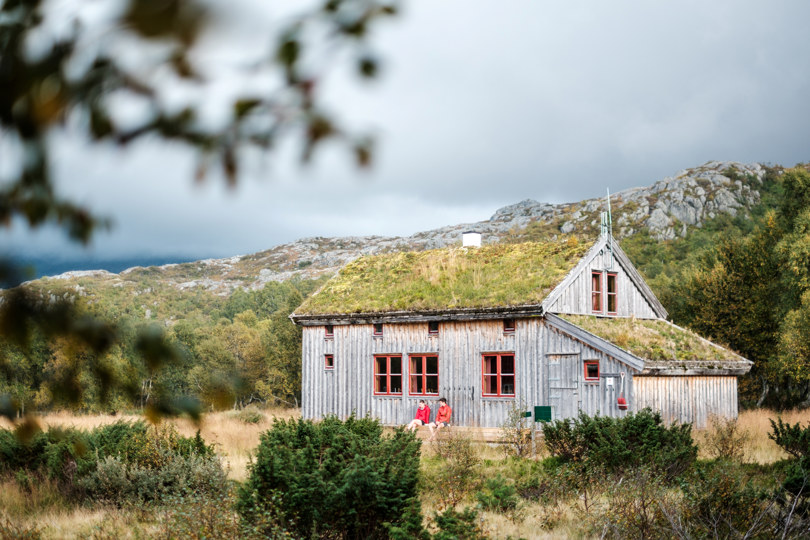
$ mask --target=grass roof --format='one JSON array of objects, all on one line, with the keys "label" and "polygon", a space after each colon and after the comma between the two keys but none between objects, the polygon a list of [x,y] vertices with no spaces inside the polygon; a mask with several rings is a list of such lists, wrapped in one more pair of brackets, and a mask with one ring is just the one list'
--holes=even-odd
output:
[{"label": "grass roof", "polygon": [[564,319],[593,334],[610,342],[642,359],[656,362],[691,361],[738,362],[743,359],[731,351],[703,339],[692,331],[681,328],[663,320],[655,320],[624,318],[607,318],[583,315],[559,315]]},{"label": "grass roof", "polygon": [[564,240],[540,243],[496,244],[475,248],[450,248],[417,252],[407,252],[363,257],[347,265],[317,293],[309,298],[295,313],[302,315],[367,313],[399,311],[426,311],[447,309],[501,307],[539,304],[576,264],[591,246],[571,237]]}]

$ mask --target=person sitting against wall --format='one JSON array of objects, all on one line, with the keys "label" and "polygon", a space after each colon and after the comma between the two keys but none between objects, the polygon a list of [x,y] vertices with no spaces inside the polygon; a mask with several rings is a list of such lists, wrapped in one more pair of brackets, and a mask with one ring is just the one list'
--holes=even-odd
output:
[{"label": "person sitting against wall", "polygon": [[428,424],[431,434],[429,441],[434,440],[440,429],[447,426],[449,423],[452,411],[444,397],[439,399],[440,406],[437,412],[436,418],[434,422]]},{"label": "person sitting against wall", "polygon": [[430,415],[431,411],[424,400],[420,400],[418,404],[418,408],[416,412],[415,418],[406,426],[406,430],[414,431],[420,426],[429,424],[430,420]]}]

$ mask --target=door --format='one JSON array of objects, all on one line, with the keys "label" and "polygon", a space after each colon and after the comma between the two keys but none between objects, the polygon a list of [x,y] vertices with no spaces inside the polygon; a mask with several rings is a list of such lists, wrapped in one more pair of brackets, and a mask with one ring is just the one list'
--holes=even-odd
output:
[{"label": "door", "polygon": [[552,416],[553,420],[576,417],[579,413],[581,402],[579,389],[580,379],[580,352],[553,354],[547,355],[548,361],[549,385],[549,404],[552,408]]}]

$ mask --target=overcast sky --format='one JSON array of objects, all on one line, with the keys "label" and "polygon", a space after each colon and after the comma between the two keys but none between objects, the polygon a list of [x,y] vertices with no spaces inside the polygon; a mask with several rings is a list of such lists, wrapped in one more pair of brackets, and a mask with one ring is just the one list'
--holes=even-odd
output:
[{"label": "overcast sky", "polygon": [[[500,207],[528,198],[551,203],[575,201],[654,182],[712,159],[792,165],[810,159],[810,40],[807,31],[810,3],[805,0],[772,2],[729,0],[707,2],[593,1],[570,2],[454,0],[404,2],[401,16],[378,25],[373,40],[384,62],[381,78],[370,84],[336,74],[324,90],[327,103],[349,125],[378,135],[376,164],[370,172],[357,172],[346,153],[327,151],[310,167],[301,169],[289,147],[266,160],[252,160],[236,191],[230,191],[213,175],[203,187],[193,184],[193,154],[181,148],[148,141],[123,151],[89,146],[73,136],[60,139],[54,168],[60,191],[115,219],[113,232],[99,234],[89,250],[68,249],[64,236],[47,230],[33,235],[18,225],[6,237],[13,249],[26,254],[81,254],[90,257],[148,256],[219,257],[255,252],[306,236],[405,235],[445,225],[484,220]],[[225,58],[263,43],[268,2],[238,1],[238,32],[208,39],[206,55]]]}]

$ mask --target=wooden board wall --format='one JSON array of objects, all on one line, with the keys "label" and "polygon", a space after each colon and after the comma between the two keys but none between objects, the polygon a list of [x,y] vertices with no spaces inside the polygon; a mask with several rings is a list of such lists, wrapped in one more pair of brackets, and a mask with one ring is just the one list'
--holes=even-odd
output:
[{"label": "wooden board wall", "polygon": [[[617,311],[616,316],[627,317],[632,315],[639,318],[657,318],[656,314],[648,302],[616,260],[611,264],[608,250],[604,250],[578,273],[567,278],[568,283],[559,298],[547,309],[553,313],[582,314],[592,314],[591,307],[591,274],[592,270],[606,271],[617,272]],[[606,303],[606,286],[603,279],[603,303]]]},{"label": "wooden board wall", "polygon": [[637,376],[635,380],[636,388],[635,410],[640,410],[645,407],[660,411],[665,421],[670,422],[693,423],[695,427],[704,428],[712,415],[728,418],[736,418],[738,414],[737,376]]}]

